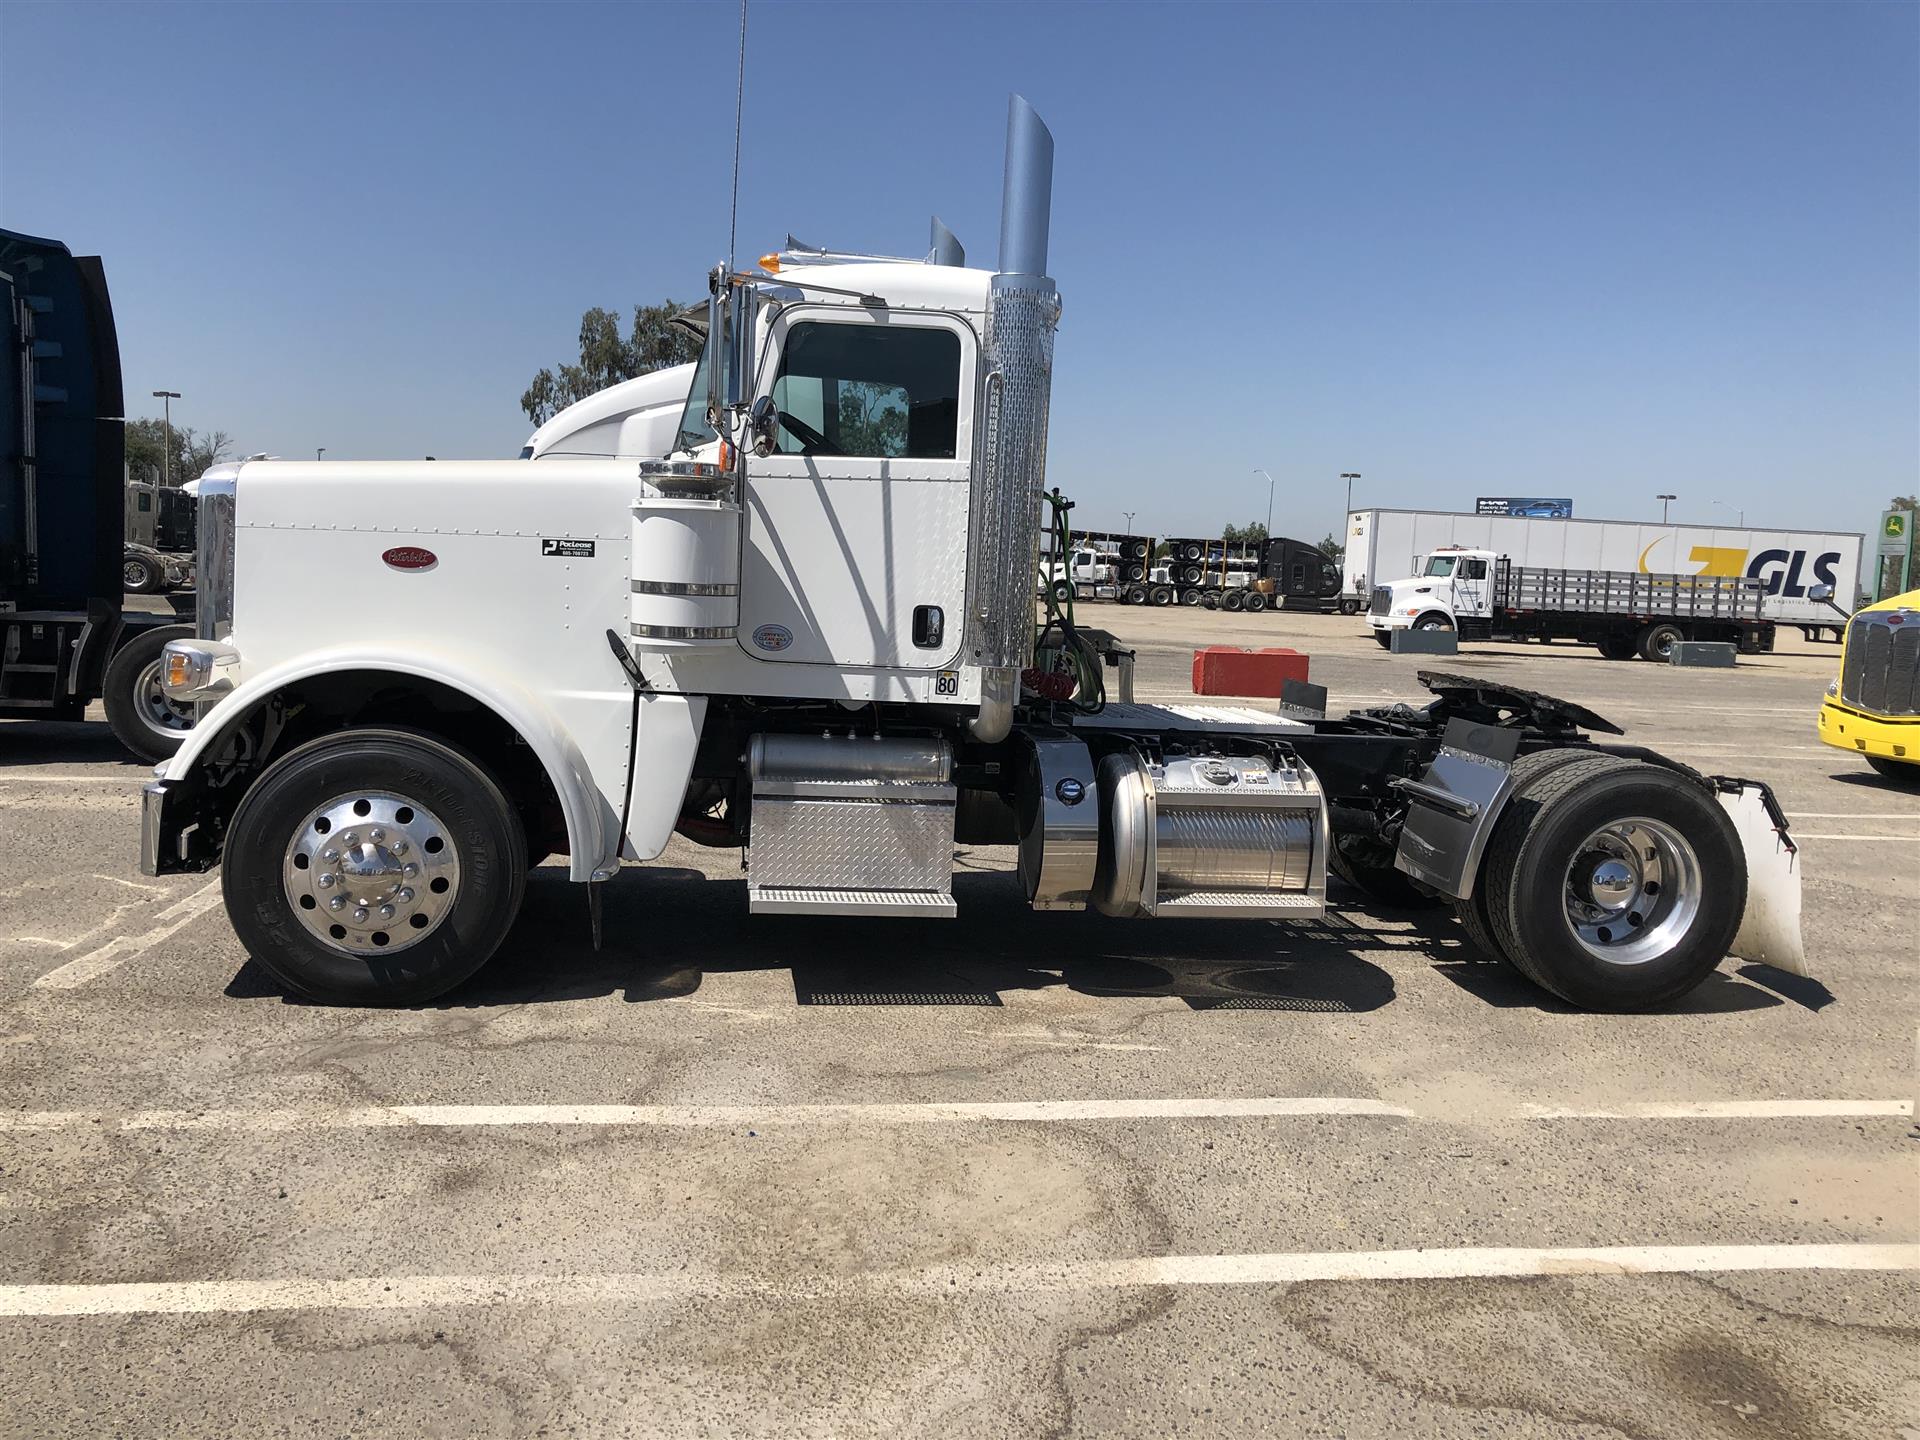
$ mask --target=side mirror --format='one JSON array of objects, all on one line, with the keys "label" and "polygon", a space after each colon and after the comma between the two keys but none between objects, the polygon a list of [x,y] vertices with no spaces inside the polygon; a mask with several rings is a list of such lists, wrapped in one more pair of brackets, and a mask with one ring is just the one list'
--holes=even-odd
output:
[{"label": "side mirror", "polygon": [[773,452],[776,442],[776,433],[779,422],[778,410],[771,395],[762,395],[753,402],[748,413],[748,428],[751,439],[751,449],[756,456],[764,458]]},{"label": "side mirror", "polygon": [[1807,594],[1809,598],[1815,601],[1828,601],[1832,599],[1834,592],[1833,586],[1826,584],[1816,584],[1808,587]]},{"label": "side mirror", "polygon": [[753,286],[740,284],[730,288],[727,304],[727,372],[725,380],[726,402],[730,409],[745,406],[752,389],[752,356],[751,327]]},{"label": "side mirror", "polygon": [[719,432],[724,395],[722,389],[721,358],[725,353],[722,347],[725,319],[725,310],[722,297],[717,289],[710,294],[707,306],[707,345],[708,361],[707,370],[706,417],[709,427]]}]

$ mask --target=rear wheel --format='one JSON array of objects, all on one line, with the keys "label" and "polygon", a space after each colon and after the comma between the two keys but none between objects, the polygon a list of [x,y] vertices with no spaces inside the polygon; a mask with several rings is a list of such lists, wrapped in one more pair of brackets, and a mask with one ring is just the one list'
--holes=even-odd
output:
[{"label": "rear wheel", "polygon": [[146,594],[159,592],[166,587],[166,574],[163,565],[150,556],[137,553],[126,553],[123,557],[123,588],[127,593]]},{"label": "rear wheel", "polygon": [[1153,588],[1150,593],[1150,602],[1155,606],[1166,606],[1172,604],[1175,598],[1175,592],[1171,586],[1160,585]]},{"label": "rear wheel", "polygon": [[116,737],[133,753],[152,763],[170,758],[196,722],[195,707],[169,700],[161,685],[161,655],[168,641],[191,639],[195,631],[189,625],[155,627],[135,635],[116,651],[106,668],[102,683],[102,699],[108,723]]},{"label": "rear wheel", "polygon": [[226,833],[222,891],[230,920],[250,955],[291,989],[321,1002],[362,1005],[418,1004],[446,992],[476,971],[502,942],[521,904],[527,866],[524,834],[510,803],[492,776],[467,755],[431,737],[407,731],[360,729],[330,735],[296,749],[269,767],[243,798]]},{"label": "rear wheel", "polygon": [[1189,586],[1180,592],[1180,603],[1184,606],[1190,607],[1197,606],[1202,602],[1203,595],[1199,587]]},{"label": "rear wheel", "polygon": [[1920,763],[1904,762],[1877,756],[1865,756],[1867,762],[1874,772],[1883,777],[1909,787],[1920,788]]},{"label": "rear wheel", "polygon": [[1553,768],[1510,799],[1489,846],[1482,879],[1486,892],[1486,918],[1503,952],[1536,983],[1583,1009],[1611,1011],[1644,1010],[1668,1003],[1699,985],[1727,953],[1745,907],[1747,885],[1744,858],[1730,819],[1710,795],[1679,773],[1640,761],[1594,757]]},{"label": "rear wheel", "polygon": [[1604,659],[1616,661],[1631,660],[1637,652],[1637,643],[1631,635],[1607,634],[1595,641],[1596,648]]},{"label": "rear wheel", "polygon": [[[1471,944],[1490,959],[1503,960],[1526,972],[1504,949],[1494,931],[1487,905],[1489,886],[1484,864],[1468,899],[1454,901],[1456,917]],[[1595,758],[1591,751],[1580,749],[1558,749],[1534,752],[1515,761],[1512,767],[1514,796],[1526,792],[1548,774],[1569,764]],[[1631,763],[1620,759],[1619,764]]]},{"label": "rear wheel", "polygon": [[1125,597],[1127,603],[1137,605],[1147,604],[1148,594],[1146,587],[1141,585],[1135,585],[1128,588]]},{"label": "rear wheel", "polygon": [[1657,624],[1649,627],[1641,635],[1638,648],[1642,658],[1650,662],[1664,664],[1669,662],[1673,645],[1685,638],[1684,632],[1674,624]]},{"label": "rear wheel", "polygon": [[1266,611],[1270,605],[1269,597],[1262,593],[1255,591],[1246,595],[1244,607],[1248,612],[1259,613]]}]

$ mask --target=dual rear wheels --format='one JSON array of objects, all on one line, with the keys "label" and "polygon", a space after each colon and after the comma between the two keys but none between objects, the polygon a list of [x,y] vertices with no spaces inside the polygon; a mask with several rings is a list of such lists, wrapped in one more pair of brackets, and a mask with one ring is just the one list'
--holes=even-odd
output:
[{"label": "dual rear wheels", "polygon": [[309,742],[276,761],[243,797],[226,832],[222,892],[232,925],[250,955],[291,990],[321,1002],[362,1005],[417,1004],[437,997],[474,973],[495,952],[517,915],[524,891],[528,855],[521,823],[500,785],[475,759],[438,739],[406,730],[356,729]]},{"label": "dual rear wheels", "polygon": [[1581,1008],[1608,1011],[1649,1009],[1668,1003],[1700,984],[1728,952],[1746,905],[1745,861],[1732,823],[1708,791],[1677,771],[1635,760],[1576,751],[1550,751],[1522,758],[1515,766],[1515,787],[1488,846],[1473,897],[1455,907],[1463,928],[1478,949],[1508,961],[1535,983]]}]

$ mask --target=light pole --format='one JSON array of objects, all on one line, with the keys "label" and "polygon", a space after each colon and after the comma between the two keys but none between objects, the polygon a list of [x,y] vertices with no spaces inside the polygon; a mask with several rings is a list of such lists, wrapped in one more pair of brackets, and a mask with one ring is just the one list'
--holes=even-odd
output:
[{"label": "light pole", "polygon": [[1267,511],[1266,528],[1267,536],[1271,536],[1272,509],[1274,489],[1274,479],[1266,470],[1256,467],[1253,473],[1266,477],[1269,487],[1269,494]]},{"label": "light pole", "polygon": [[1679,497],[1674,494],[1666,494],[1662,493],[1655,496],[1662,504],[1662,523],[1666,524],[1668,520],[1668,504]]},{"label": "light pole", "polygon": [[[1353,481],[1363,478],[1359,472],[1343,472],[1340,477],[1346,482],[1346,513],[1350,515],[1352,507],[1351,502]],[[1343,513],[1343,527],[1346,517]]]},{"label": "light pole", "polygon": [[316,461],[322,460],[324,456],[326,447],[317,447],[316,452]]},{"label": "light pole", "polygon": [[1132,528],[1134,517],[1137,512],[1122,512],[1126,523],[1126,529],[1125,533],[1130,536],[1134,533]]},{"label": "light pole", "polygon": [[170,479],[171,432],[170,421],[170,399],[182,397],[180,393],[167,390],[158,390],[152,392],[153,398],[163,398],[164,435],[163,462],[163,489],[168,487]]},{"label": "light pole", "polygon": [[1711,503],[1721,506],[1736,514],[1739,527],[1744,529],[1744,508],[1737,508],[1725,501],[1714,499]]}]

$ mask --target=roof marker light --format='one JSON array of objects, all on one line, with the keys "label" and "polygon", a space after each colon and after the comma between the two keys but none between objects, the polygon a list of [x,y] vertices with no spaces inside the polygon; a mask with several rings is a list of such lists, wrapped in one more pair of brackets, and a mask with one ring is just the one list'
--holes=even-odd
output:
[{"label": "roof marker light", "polygon": [[779,252],[771,252],[759,258],[758,262],[761,268],[771,274],[779,274],[781,267]]}]

